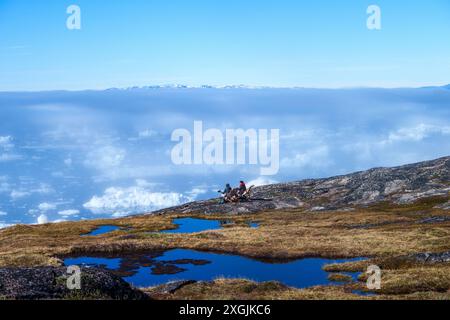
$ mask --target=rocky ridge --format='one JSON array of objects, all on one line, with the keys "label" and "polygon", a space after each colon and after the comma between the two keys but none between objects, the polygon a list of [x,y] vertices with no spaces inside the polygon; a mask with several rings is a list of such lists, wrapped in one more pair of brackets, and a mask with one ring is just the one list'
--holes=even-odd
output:
[{"label": "rocky ridge", "polygon": [[450,176],[450,156],[439,159],[390,168],[377,168],[345,175],[322,179],[313,179],[255,187],[252,201],[234,204],[220,204],[218,199],[214,199],[189,203],[175,207],[152,212],[152,214],[179,213],[195,213],[210,214],[221,213],[242,214],[268,210],[295,208],[302,208],[309,211],[352,210],[357,207],[364,207],[383,202],[388,202],[396,204],[410,204],[422,199],[434,197],[443,197],[443,202],[437,204],[436,208],[449,210]]}]

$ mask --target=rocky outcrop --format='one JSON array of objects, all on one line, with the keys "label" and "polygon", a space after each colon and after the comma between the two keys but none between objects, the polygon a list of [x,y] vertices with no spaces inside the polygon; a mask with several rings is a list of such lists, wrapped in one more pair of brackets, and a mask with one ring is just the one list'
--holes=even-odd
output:
[{"label": "rocky outcrop", "polygon": [[449,252],[437,253],[424,253],[418,254],[414,256],[415,260],[420,262],[427,263],[441,263],[450,262],[450,250]]},{"label": "rocky outcrop", "polygon": [[450,210],[450,201],[445,202],[447,203],[440,204],[435,206],[436,209]]},{"label": "rocky outcrop", "polygon": [[258,187],[254,189],[253,201],[235,204],[220,204],[218,199],[190,203],[176,207],[158,211],[153,213],[162,214],[171,212],[182,213],[203,213],[207,214],[220,213],[232,213],[236,214],[249,213],[267,210],[293,208],[303,208],[310,211],[337,210],[351,210],[356,207],[362,207],[386,201],[396,204],[409,204],[425,198],[438,197],[443,197],[443,203],[438,203],[437,207],[448,211],[448,200],[450,189],[450,157],[445,157],[440,159],[391,168],[378,168],[346,175],[323,179],[305,180],[296,182],[276,184]]},{"label": "rocky outcrop", "polygon": [[174,281],[152,288],[151,294],[171,294],[184,287],[184,286],[196,283],[198,281],[192,280],[182,280],[178,281]]},{"label": "rocky outcrop", "polygon": [[81,286],[80,290],[75,289],[71,290],[67,288],[67,279],[69,275],[66,267],[38,267],[36,268],[6,268],[0,269],[0,299],[21,300],[32,300],[75,299],[130,300],[145,300],[149,297],[138,290],[131,288],[129,284],[117,276],[112,274],[106,270],[93,268],[81,268]]}]

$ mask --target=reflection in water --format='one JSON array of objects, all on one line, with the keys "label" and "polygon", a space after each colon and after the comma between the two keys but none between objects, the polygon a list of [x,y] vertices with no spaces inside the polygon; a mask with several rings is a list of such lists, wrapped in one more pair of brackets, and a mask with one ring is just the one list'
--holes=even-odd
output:
[{"label": "reflection in water", "polygon": [[123,278],[128,282],[138,287],[147,287],[161,284],[175,280],[198,280],[209,281],[218,277],[239,278],[246,278],[260,282],[276,280],[292,287],[303,288],[318,285],[324,285],[333,283],[328,280],[328,273],[322,270],[323,265],[331,263],[339,263],[357,260],[361,259],[341,259],[335,260],[315,258],[304,259],[281,263],[264,262],[235,255],[218,254],[179,249],[167,251],[154,252],[137,255],[126,255],[106,257],[82,257],[65,259],[65,265],[80,265],[84,264],[106,268]]},{"label": "reflection in water", "polygon": [[[228,225],[232,225],[234,223],[229,220],[211,220],[192,218],[179,218],[173,220],[173,223],[177,225],[176,229],[162,231],[162,233],[193,233],[205,231],[210,230],[215,230],[220,229]],[[252,228],[257,228],[259,224],[252,222],[247,225]]]},{"label": "reflection in water", "polygon": [[101,226],[95,229],[89,233],[87,234],[82,235],[84,236],[95,236],[104,234],[115,231],[120,229],[120,227],[111,225],[107,225],[105,226]]}]

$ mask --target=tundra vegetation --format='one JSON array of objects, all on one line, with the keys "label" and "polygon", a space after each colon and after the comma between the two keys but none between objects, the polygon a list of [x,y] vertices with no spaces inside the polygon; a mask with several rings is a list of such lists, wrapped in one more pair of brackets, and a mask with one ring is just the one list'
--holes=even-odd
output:
[{"label": "tundra vegetation", "polygon": [[[292,288],[276,282],[256,283],[246,279],[214,279],[209,282],[186,282],[181,285],[169,284],[140,290],[155,299],[450,299],[450,156],[439,159],[393,168],[377,168],[344,176],[271,185],[255,188],[251,201],[221,204],[218,199],[195,202],[147,214],[112,220],[100,220],[54,223],[39,225],[17,225],[0,231],[0,271],[9,274],[16,272],[10,268],[26,267],[57,268],[62,266],[64,257],[79,256],[116,256],[174,249],[185,249],[234,254],[262,260],[288,260],[313,257],[324,258],[349,258],[366,257],[367,259],[337,264],[330,264],[323,267],[335,285],[319,286],[304,289]],[[185,217],[227,221],[223,228],[193,233],[170,233],[161,231],[175,229],[174,219]],[[376,293],[367,295],[367,268],[374,265],[382,269],[381,287]],[[117,226],[112,232],[93,236],[87,235],[100,226]],[[356,281],[346,276],[346,272],[360,272]],[[113,296],[108,287],[104,287],[103,295]],[[250,228],[250,222],[258,222],[258,228]],[[132,292],[124,285],[124,292]],[[118,279],[110,279],[111,284]],[[0,278],[0,297],[2,285]]]},{"label": "tundra vegetation", "polygon": [[[171,293],[163,293],[157,288],[143,288],[152,298],[161,299],[450,299],[450,262],[433,263],[414,258],[420,253],[440,253],[450,251],[450,210],[439,209],[440,205],[449,202],[449,195],[422,199],[410,204],[400,205],[389,203],[381,203],[353,210],[314,212],[299,208],[276,210],[247,214],[189,214],[171,213],[136,216],[112,220],[100,220],[58,223],[41,225],[17,225],[0,231],[0,267],[62,266],[64,256],[94,254],[98,255],[180,248],[237,254],[259,259],[295,259],[305,257],[339,258],[370,257],[368,260],[325,266],[324,270],[335,273],[330,276],[343,281],[336,286],[321,286],[305,289],[295,289],[276,282],[257,283],[244,279],[216,279],[211,282],[190,283]],[[190,234],[159,233],[159,231],[175,228],[173,218],[192,217],[207,219],[225,219],[232,222],[221,229]],[[354,290],[366,291],[364,270],[371,264],[379,265],[382,270],[382,288],[374,295],[357,295]],[[93,236],[84,235],[103,225],[115,225],[121,229],[103,235]],[[355,282],[337,274],[348,271],[362,271],[359,281]],[[259,228],[249,228],[248,221],[258,221]]]}]

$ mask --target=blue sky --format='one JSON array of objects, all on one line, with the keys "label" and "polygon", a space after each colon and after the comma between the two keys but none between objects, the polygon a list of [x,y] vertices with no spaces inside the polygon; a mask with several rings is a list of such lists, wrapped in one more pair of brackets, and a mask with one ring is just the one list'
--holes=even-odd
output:
[{"label": "blue sky", "polygon": [[[447,0],[411,1],[320,0],[316,1],[282,0],[273,1],[239,0],[215,1],[149,0],[94,0],[60,1],[0,0],[0,91],[70,89],[95,89],[173,83],[192,85],[210,84],[215,85],[237,84],[281,86],[330,87],[364,86],[391,87],[441,85],[449,82],[450,66],[450,4]],[[382,30],[368,30],[366,26],[366,8],[372,4],[380,6],[382,14]],[[66,7],[75,3],[81,7],[81,30],[67,30],[66,25]]]},{"label": "blue sky", "polygon": [[[439,86],[450,83],[450,2],[446,0],[423,1],[299,0],[255,1],[109,0],[50,1],[0,0],[0,228],[11,224],[112,217],[154,210],[194,200],[214,197],[226,181],[235,184],[240,180],[260,184],[331,176],[381,166],[396,166],[450,155],[450,87],[387,89],[365,89],[360,87],[410,87]],[[260,168],[250,165],[210,166],[175,166],[170,158],[172,130],[182,128],[191,129],[196,120],[202,120],[206,128],[229,129],[280,129],[280,171],[274,176],[261,176]],[[258,86],[326,88],[359,87],[351,89],[175,89],[171,88],[92,91],[80,90],[170,84],[195,86],[240,84]],[[81,30],[66,29],[67,7],[73,3],[81,7]],[[381,8],[382,30],[368,30],[366,9],[373,3]],[[24,93],[15,91],[50,91]]]}]

